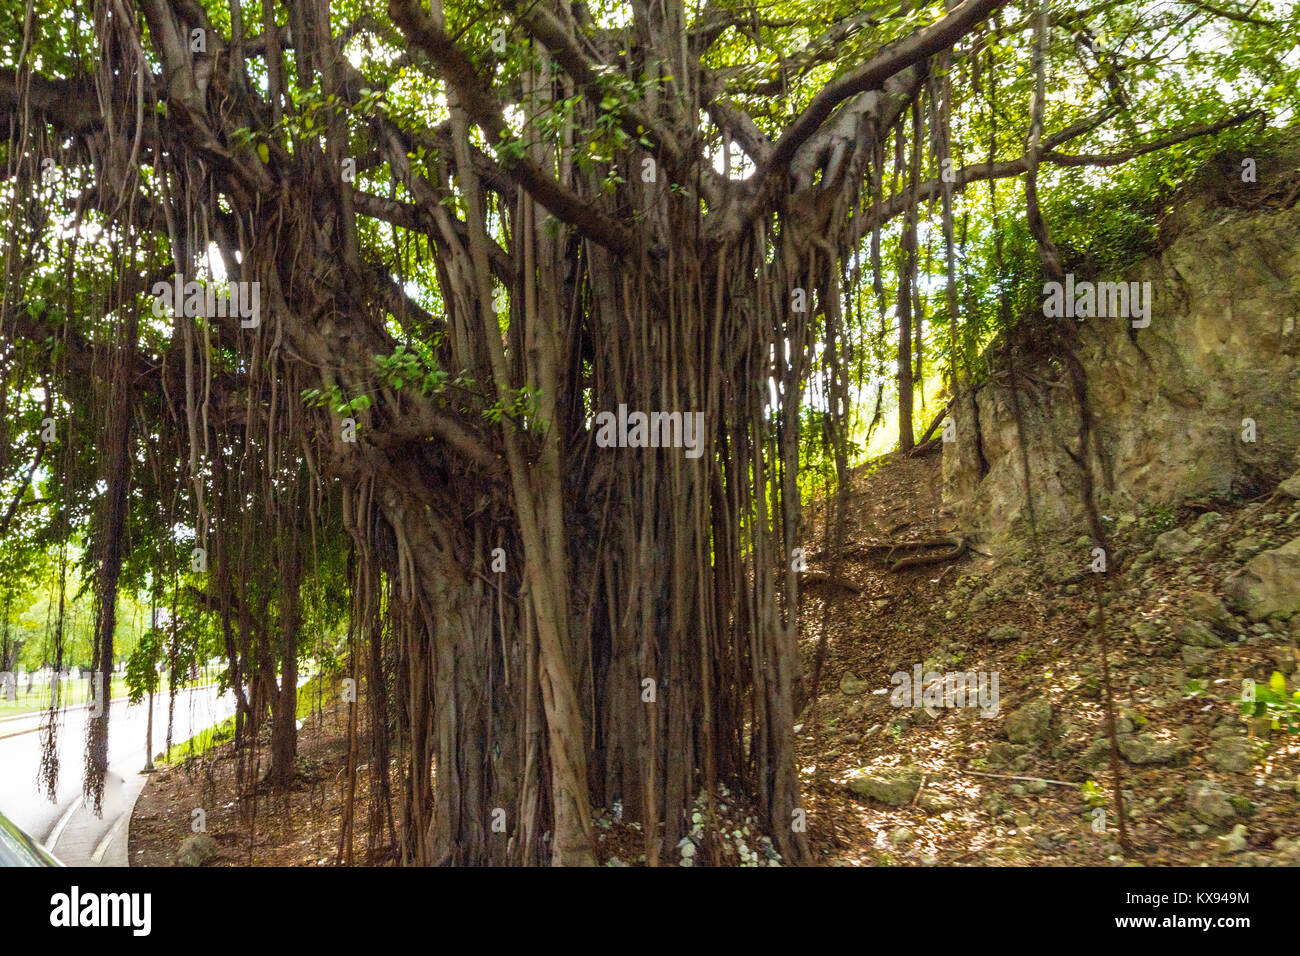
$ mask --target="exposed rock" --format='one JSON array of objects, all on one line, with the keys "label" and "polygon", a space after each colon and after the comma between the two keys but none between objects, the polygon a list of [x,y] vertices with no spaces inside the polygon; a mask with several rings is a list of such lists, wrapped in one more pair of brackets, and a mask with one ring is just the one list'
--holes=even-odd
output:
[{"label": "exposed rock", "polygon": [[1003,742],[999,742],[990,746],[987,757],[990,764],[996,766],[1010,766],[1021,756],[1025,753],[1025,748],[1014,744]]},{"label": "exposed rock", "polygon": [[[1111,476],[1101,505],[1111,514],[1125,514],[1187,500],[1231,495],[1241,479],[1287,476],[1297,470],[1295,454],[1300,444],[1300,416],[1297,412],[1297,323],[1288,320],[1296,314],[1296,290],[1300,288],[1300,205],[1282,211],[1206,219],[1124,273],[1126,279],[1151,281],[1162,310],[1147,329],[1134,330],[1125,322],[1091,320],[1080,323],[1076,353],[1085,370],[1096,427],[1093,474]],[[1061,539],[1072,543],[1083,527],[1079,472],[1059,436],[1077,434],[1077,408],[1065,402],[1015,402],[1010,385],[995,378],[952,407],[957,441],[943,444],[944,498],[963,529],[996,553],[1019,546],[1016,531],[1027,530],[1031,503],[1038,532],[1062,530]],[[1064,377],[1047,362],[1027,355],[1018,367],[1054,384]],[[1025,501],[1021,448],[1027,450],[1033,483],[1032,503]],[[1258,441],[1241,441],[1242,417],[1248,414],[1257,423]]]},{"label": "exposed rock", "polygon": [[1300,472],[1298,472],[1280,483],[1276,489],[1278,493],[1282,494],[1294,499],[1300,499]]},{"label": "exposed rock", "polygon": [[1300,610],[1300,536],[1281,547],[1261,553],[1252,559],[1239,571],[1229,577],[1225,583],[1225,593],[1245,610],[1253,621],[1260,621],[1274,613],[1293,613]]},{"label": "exposed rock", "polygon": [[890,831],[888,838],[890,843],[895,846],[902,845],[913,841],[916,836],[915,832],[909,828],[904,826],[899,826]]},{"label": "exposed rock", "polygon": [[1024,636],[1022,631],[1013,625],[1009,624],[1001,624],[990,629],[987,633],[988,640],[995,643],[1000,643],[1020,640]]},{"label": "exposed rock", "polygon": [[215,840],[206,833],[199,833],[187,837],[182,843],[177,853],[176,861],[178,866],[189,867],[199,867],[218,855],[218,846]]},{"label": "exposed rock", "polygon": [[1224,641],[1215,635],[1213,631],[1205,624],[1198,620],[1181,619],[1173,622],[1172,627],[1174,635],[1181,644],[1202,648],[1215,648],[1224,646]]},{"label": "exposed rock", "polygon": [[1014,743],[1033,744],[1040,742],[1047,736],[1052,715],[1052,706],[1046,699],[1038,698],[1029,702],[1012,713],[1007,717],[1004,726],[1008,739]]},{"label": "exposed rock", "polygon": [[850,778],[846,785],[851,792],[893,806],[900,806],[909,804],[915,796],[920,787],[922,776],[921,770],[908,767],[867,774],[859,774]]},{"label": "exposed rock", "polygon": [[1194,537],[1178,527],[1160,535],[1156,538],[1154,549],[1158,556],[1167,560],[1181,558],[1199,549],[1203,543],[1203,539]]},{"label": "exposed rock", "polygon": [[1200,591],[1186,593],[1181,599],[1183,610],[1190,619],[1223,630],[1232,629],[1236,622],[1232,615],[1219,597],[1211,593]]},{"label": "exposed rock", "polygon": [[1239,823],[1227,834],[1219,838],[1219,851],[1226,854],[1238,853],[1246,849],[1248,845],[1247,838],[1247,831],[1245,825]]},{"label": "exposed rock", "polygon": [[866,692],[870,687],[869,682],[860,680],[850,672],[845,672],[842,676],[840,683],[840,689],[843,694],[847,696],[856,696]]},{"label": "exposed rock", "polygon": [[1249,773],[1255,765],[1254,743],[1248,738],[1233,736],[1220,738],[1214,742],[1206,759],[1214,768],[1227,772]]},{"label": "exposed rock", "polygon": [[1150,733],[1136,735],[1119,739],[1119,749],[1127,761],[1136,765],[1169,763],[1186,755],[1190,749],[1187,744],[1176,740],[1160,740]]},{"label": "exposed rock", "polygon": [[1199,516],[1192,526],[1191,533],[1194,535],[1202,535],[1208,532],[1225,520],[1221,514],[1216,512],[1208,512]]},{"label": "exposed rock", "polygon": [[1211,781],[1202,780],[1188,785],[1186,789],[1187,808],[1196,818],[1209,825],[1216,826],[1234,818],[1238,814],[1229,794]]},{"label": "exposed rock", "polygon": [[928,791],[923,793],[916,803],[928,813],[941,813],[955,808],[957,801],[953,798],[943,794]]},{"label": "exposed rock", "polygon": [[1244,560],[1257,554],[1265,545],[1263,539],[1255,535],[1248,535],[1235,542],[1232,546],[1234,557],[1238,560]]},{"label": "exposed rock", "polygon": [[1207,665],[1214,655],[1212,650],[1208,648],[1185,645],[1181,651],[1184,662],[1190,672],[1194,676],[1205,673]]}]

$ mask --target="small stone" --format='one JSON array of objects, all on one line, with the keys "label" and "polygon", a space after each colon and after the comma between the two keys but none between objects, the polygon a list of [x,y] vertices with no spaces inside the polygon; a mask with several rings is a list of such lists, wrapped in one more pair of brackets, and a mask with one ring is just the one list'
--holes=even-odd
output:
[{"label": "small stone", "polygon": [[890,843],[896,846],[905,844],[913,841],[916,836],[915,832],[909,828],[904,826],[899,826],[890,831],[888,838]]},{"label": "small stone", "polygon": [[859,774],[852,777],[847,781],[846,786],[851,792],[894,806],[901,806],[910,803],[920,787],[922,776],[921,771],[913,768],[899,768],[871,774]]},{"label": "small stone", "polygon": [[1216,725],[1210,732],[1211,738],[1216,739],[1238,735],[1241,729],[1240,724],[1235,721],[1225,719]]},{"label": "small stone", "polygon": [[1173,622],[1171,626],[1174,635],[1181,644],[1202,648],[1216,648],[1224,646],[1225,642],[1221,639],[1204,623],[1198,620],[1179,619]]},{"label": "small stone", "polygon": [[1019,640],[1023,638],[1023,632],[1018,628],[1010,624],[1001,624],[990,629],[987,633],[988,640],[995,643],[1001,643]]},{"label": "small stone", "polygon": [[1125,759],[1134,764],[1160,764],[1169,763],[1186,754],[1189,748],[1180,741],[1165,741],[1157,739],[1153,734],[1145,733],[1135,736],[1125,737],[1119,741],[1119,748]]},{"label": "small stone", "polygon": [[1088,769],[1096,769],[1105,765],[1109,759],[1110,754],[1109,741],[1106,737],[1101,737],[1092,742],[1079,759],[1082,766]]},{"label": "small stone", "polygon": [[1280,483],[1277,487],[1277,492],[1294,499],[1300,499],[1300,471]]},{"label": "small stone", "polygon": [[1254,745],[1249,739],[1238,736],[1218,738],[1212,745],[1206,759],[1215,768],[1225,772],[1249,773],[1255,765]]},{"label": "small stone", "polygon": [[840,683],[840,687],[841,693],[847,696],[856,696],[866,692],[870,687],[869,682],[860,680],[850,672],[845,672],[842,676]]},{"label": "small stone", "polygon": [[1231,795],[1212,782],[1203,780],[1188,785],[1186,789],[1187,808],[1196,818],[1208,825],[1217,826],[1237,816],[1237,811],[1231,799]]},{"label": "small stone", "polygon": [[186,838],[182,843],[178,851],[176,859],[178,866],[189,867],[199,867],[218,855],[218,847],[216,841],[206,833],[199,833]]},{"label": "small stone", "polygon": [[1011,766],[1024,752],[1024,748],[1005,742],[998,742],[989,747],[987,758],[990,764],[996,766]]},{"label": "small stone", "polygon": [[929,813],[941,813],[955,808],[957,801],[953,798],[946,795],[927,791],[923,793],[917,802],[922,809]]},{"label": "small stone", "polygon": [[1053,711],[1050,702],[1040,698],[1031,701],[1015,711],[1007,717],[1004,726],[1008,739],[1014,743],[1033,744],[1040,742],[1047,736]]},{"label": "small stone", "polygon": [[1219,851],[1226,854],[1238,853],[1246,849],[1248,845],[1247,838],[1247,830],[1244,824],[1239,823],[1227,834],[1219,838]]},{"label": "small stone", "polygon": [[1253,556],[1265,547],[1265,543],[1259,536],[1249,535],[1239,540],[1232,545],[1234,557],[1237,561],[1242,561]]},{"label": "small stone", "polygon": [[1203,543],[1202,539],[1194,537],[1182,529],[1175,528],[1158,536],[1153,547],[1158,556],[1167,560],[1172,559],[1179,559],[1199,549]]},{"label": "small stone", "polygon": [[1191,533],[1194,535],[1204,534],[1225,520],[1221,514],[1216,512],[1208,512],[1199,516],[1192,526]]},{"label": "small stone", "polygon": [[1204,591],[1192,591],[1183,596],[1181,600],[1182,606],[1189,619],[1220,629],[1230,629],[1235,621],[1230,612],[1218,596]]},{"label": "small stone", "polygon": [[1157,627],[1152,622],[1138,620],[1131,625],[1131,630],[1134,636],[1142,640],[1150,640],[1156,638],[1159,632]]}]

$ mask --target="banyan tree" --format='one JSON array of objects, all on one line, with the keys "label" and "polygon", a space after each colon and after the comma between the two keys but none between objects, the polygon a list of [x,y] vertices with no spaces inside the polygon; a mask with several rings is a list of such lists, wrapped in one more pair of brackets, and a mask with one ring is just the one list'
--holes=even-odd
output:
[{"label": "banyan tree", "polygon": [[[955,369],[960,367],[954,196],[974,185],[1024,176],[1033,221],[1039,165],[1106,165],[1243,120],[1240,114],[1153,130],[1131,112],[1121,60],[1090,30],[1107,17],[1148,38],[1161,28],[1133,3],[1075,9],[982,0],[929,4],[392,0],[8,0],[1,77],[5,388],[23,428],[52,419],[59,437],[40,466],[89,502],[99,668],[112,662],[114,596],[133,559],[193,576],[186,597],[214,616],[247,719],[273,712],[272,778],[292,777],[296,643],[320,548],[347,553],[348,677],[357,683],[348,787],[369,772],[373,843],[406,864],[593,862],[592,808],[615,803],[642,826],[651,865],[682,838],[692,807],[726,784],[746,794],[784,861],[809,858],[793,725],[810,691],[797,648],[801,431],[814,389],[841,471],[851,384],[865,329],[886,314],[883,272],[897,269],[900,408],[909,444],[919,211],[936,205]],[[999,95],[1033,120],[977,142],[953,136],[958,115],[1002,116]],[[1043,79],[1078,60],[1094,79],[1052,104]],[[103,775],[108,718],[92,723],[86,787],[93,797]],[[4,441],[6,475],[26,472],[37,444]],[[1072,142],[1102,143],[1113,129],[1122,148],[1070,155]],[[899,242],[898,261],[882,260],[882,230]]]}]

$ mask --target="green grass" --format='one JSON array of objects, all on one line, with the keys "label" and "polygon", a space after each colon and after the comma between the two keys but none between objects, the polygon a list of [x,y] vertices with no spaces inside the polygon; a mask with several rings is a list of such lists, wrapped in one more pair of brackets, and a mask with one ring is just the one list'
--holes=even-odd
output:
[{"label": "green grass", "polygon": [[[47,683],[40,685],[34,683],[30,693],[26,692],[26,675],[20,675],[14,701],[9,700],[7,694],[0,694],[0,716],[10,716],[41,711],[49,706],[52,687]],[[74,706],[87,703],[90,697],[90,680],[83,679],[62,684],[60,706]],[[124,678],[114,677],[111,682],[110,696],[113,700],[126,695]]]},{"label": "green grass", "polygon": [[[235,739],[235,718],[232,716],[173,746],[159,762],[171,765],[190,757],[200,755],[212,748]],[[318,674],[298,688],[296,712],[297,718],[302,719],[311,714],[321,678]],[[322,699],[328,699],[328,689]]]},{"label": "green grass", "polygon": [[[18,677],[18,687],[13,701],[9,700],[7,694],[0,694],[0,716],[13,716],[41,711],[49,706],[51,689],[49,683],[40,684],[34,683],[30,693],[26,693],[26,675],[21,673]],[[69,707],[87,703],[90,698],[90,682],[88,678],[62,684],[60,706]],[[124,676],[113,676],[110,688],[110,699],[116,701],[128,697]],[[205,668],[201,673],[199,683],[206,683],[215,678],[215,668],[211,671]],[[165,692],[170,685],[164,676],[159,692]]]}]

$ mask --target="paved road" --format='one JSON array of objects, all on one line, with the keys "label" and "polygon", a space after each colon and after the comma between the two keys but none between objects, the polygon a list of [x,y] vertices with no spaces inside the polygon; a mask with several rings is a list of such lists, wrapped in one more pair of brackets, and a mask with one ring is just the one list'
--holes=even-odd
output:
[{"label": "paved road", "polygon": [[[84,772],[87,707],[68,708],[60,714],[59,740],[60,770],[56,801],[50,803],[37,789],[42,737],[38,730],[43,713],[0,721],[0,811],[69,866],[127,866],[127,832],[131,810],[148,777],[140,773],[144,765],[147,701],[135,706],[120,699],[112,702],[109,725],[109,765],[106,778],[102,818],[94,815],[81,799]],[[218,696],[214,686],[179,691],[176,701],[173,740],[179,743],[234,713],[233,693]],[[154,699],[154,753],[164,750],[169,696],[161,694]]]}]

